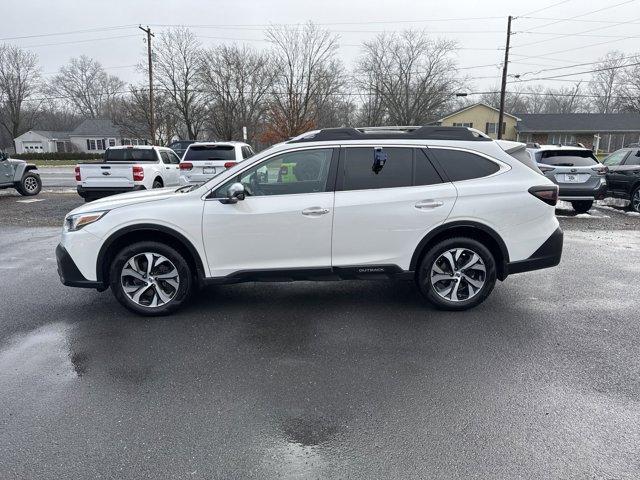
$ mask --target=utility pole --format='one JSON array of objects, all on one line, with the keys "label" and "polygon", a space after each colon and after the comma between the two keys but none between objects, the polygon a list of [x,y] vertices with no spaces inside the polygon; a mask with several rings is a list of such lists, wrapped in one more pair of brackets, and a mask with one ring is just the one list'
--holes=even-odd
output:
[{"label": "utility pole", "polygon": [[505,53],[502,77],[502,82],[500,99],[500,103],[499,116],[497,128],[497,138],[500,139],[502,138],[502,128],[504,116],[504,112],[506,91],[507,80],[508,66],[508,61],[510,45],[511,28],[512,16],[509,16],[508,19],[507,32]]},{"label": "utility pole", "polygon": [[153,146],[155,143],[155,129],[154,106],[153,81],[152,58],[151,37],[155,37],[148,25],[146,29],[139,25],[139,28],[147,34],[147,38],[148,62],[149,86],[149,116],[151,135],[151,142]]}]

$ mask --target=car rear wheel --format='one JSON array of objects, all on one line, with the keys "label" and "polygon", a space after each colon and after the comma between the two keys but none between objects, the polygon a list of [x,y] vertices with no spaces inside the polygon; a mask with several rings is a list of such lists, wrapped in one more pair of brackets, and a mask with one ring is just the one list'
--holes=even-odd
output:
[{"label": "car rear wheel", "polygon": [[593,200],[586,200],[584,201],[572,201],[571,203],[574,210],[579,214],[588,212],[592,207],[593,205]]},{"label": "car rear wheel", "polygon": [[155,179],[152,186],[153,189],[160,188],[164,187],[163,186],[163,184],[161,180],[159,179]]},{"label": "car rear wheel", "polygon": [[24,196],[32,196],[36,195],[41,191],[42,185],[41,180],[39,176],[33,173],[25,173],[17,187],[19,193]]},{"label": "car rear wheel", "polygon": [[492,254],[482,243],[470,238],[460,237],[442,241],[435,245],[426,253],[421,262],[417,278],[418,286],[422,294],[432,303],[439,308],[449,310],[465,310],[476,306],[483,302],[494,288],[496,280],[496,271],[495,260]]},{"label": "car rear wheel", "polygon": [[640,213],[640,187],[639,185],[634,191],[631,196],[631,199],[630,206],[633,211]]},{"label": "car rear wheel", "polygon": [[111,263],[110,274],[110,286],[117,300],[128,309],[140,314],[150,316],[156,316],[169,314],[181,306],[188,297],[192,289],[193,277],[189,264],[179,252],[170,246],[156,242],[139,242],[125,248],[118,252]]}]

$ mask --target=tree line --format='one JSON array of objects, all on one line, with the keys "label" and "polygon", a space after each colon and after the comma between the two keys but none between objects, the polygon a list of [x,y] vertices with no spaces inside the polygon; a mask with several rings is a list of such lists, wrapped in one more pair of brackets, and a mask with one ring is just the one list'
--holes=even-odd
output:
[{"label": "tree line", "polygon": [[[153,47],[155,122],[157,143],[168,143],[172,138],[242,140],[242,129],[246,126],[249,143],[268,145],[316,128],[335,126],[425,124],[454,109],[479,100],[494,106],[499,106],[498,86],[480,95],[461,97],[456,94],[472,89],[474,79],[463,74],[456,61],[457,44],[451,40],[431,38],[426,32],[409,30],[399,33],[383,33],[361,45],[360,54],[350,71],[338,56],[338,36],[309,22],[301,27],[272,26],[265,31],[270,47],[261,49],[235,44],[204,48],[193,31],[186,28],[169,29],[156,36]],[[10,146],[13,138],[30,129],[71,130],[82,118],[109,117],[131,137],[150,138],[149,92],[147,84],[127,84],[115,75],[109,74],[99,62],[86,56],[73,58],[49,79],[43,79],[36,54],[9,44],[0,46],[0,146]],[[612,51],[590,68],[589,82],[574,82],[568,77],[564,87],[550,88],[538,83],[529,83],[527,76],[510,82],[506,99],[506,110],[513,113],[640,112],[640,55],[626,57],[622,52]],[[142,61],[137,69],[146,74],[147,63]]]}]

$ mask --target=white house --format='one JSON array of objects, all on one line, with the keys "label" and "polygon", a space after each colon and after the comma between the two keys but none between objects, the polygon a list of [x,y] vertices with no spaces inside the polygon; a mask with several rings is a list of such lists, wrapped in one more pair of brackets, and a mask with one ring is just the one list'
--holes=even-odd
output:
[{"label": "white house", "polygon": [[108,119],[92,118],[83,121],[72,132],[58,132],[33,130],[25,133],[14,139],[17,153],[77,152],[90,153],[103,153],[107,147],[119,145],[141,145],[148,144],[147,139],[132,138]]},{"label": "white house", "polygon": [[72,148],[70,142],[69,132],[46,131],[38,130],[31,130],[15,138],[16,153],[20,154],[27,153],[70,152]]}]

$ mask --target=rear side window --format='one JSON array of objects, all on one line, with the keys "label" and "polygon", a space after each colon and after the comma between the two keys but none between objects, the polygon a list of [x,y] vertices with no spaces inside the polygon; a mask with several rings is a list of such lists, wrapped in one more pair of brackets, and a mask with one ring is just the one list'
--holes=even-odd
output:
[{"label": "rear side window", "polygon": [[374,168],[377,150],[372,147],[344,148],[343,172],[344,172],[342,190],[360,190],[403,187],[417,185],[427,185],[441,183],[442,180],[422,150],[415,148],[409,148],[389,147],[380,149],[386,160],[381,168]]},{"label": "rear side window", "polygon": [[554,166],[565,166],[569,167],[576,166],[589,166],[598,164],[598,161],[594,157],[592,152],[587,150],[584,151],[568,150],[563,151],[559,150],[557,151],[542,151],[537,159],[538,163]]},{"label": "rear side window", "polygon": [[105,162],[129,162],[152,161],[158,161],[154,150],[150,149],[123,148],[125,149],[108,149],[105,153]]},{"label": "rear side window", "polygon": [[234,145],[217,145],[215,146],[191,146],[186,152],[184,159],[188,161],[207,160],[236,160],[235,149]]},{"label": "rear side window", "polygon": [[499,165],[479,155],[464,151],[449,149],[432,148],[428,151],[433,154],[451,182],[473,179],[484,177],[491,175],[499,171]]}]

